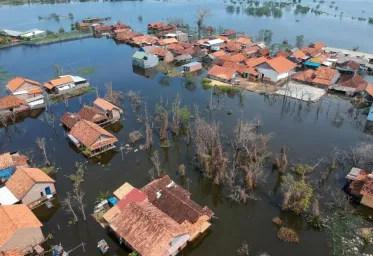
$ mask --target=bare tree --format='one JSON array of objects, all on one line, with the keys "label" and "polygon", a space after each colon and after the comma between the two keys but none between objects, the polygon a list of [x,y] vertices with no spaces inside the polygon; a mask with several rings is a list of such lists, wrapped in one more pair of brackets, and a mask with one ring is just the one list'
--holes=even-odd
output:
[{"label": "bare tree", "polygon": [[210,9],[206,8],[198,8],[195,13],[194,15],[196,19],[198,31],[198,39],[202,38],[201,37],[201,32],[204,26],[204,24],[206,19],[212,16]]},{"label": "bare tree", "polygon": [[162,61],[157,65],[157,70],[165,75],[167,78],[170,77],[174,70],[174,66],[172,64]]},{"label": "bare tree", "polygon": [[247,242],[245,241],[243,241],[240,247],[240,248],[237,249],[237,254],[240,256],[248,256],[249,254],[249,250],[250,248]]},{"label": "bare tree", "polygon": [[105,84],[106,92],[104,99],[117,106],[120,107],[122,106],[122,103],[124,99],[124,96],[122,92],[121,91],[117,91],[113,90],[111,81],[110,83]]},{"label": "bare tree", "polygon": [[275,158],[275,164],[276,168],[278,168],[281,173],[284,173],[288,162],[287,159],[285,146],[284,145],[281,149],[280,156]]},{"label": "bare tree", "polygon": [[63,75],[63,72],[61,67],[55,63],[53,64],[53,68],[55,71],[55,77],[59,77],[59,76]]},{"label": "bare tree", "polygon": [[181,164],[178,169],[180,177],[181,176],[185,176],[185,165],[183,164]]},{"label": "bare tree", "polygon": [[129,138],[131,143],[134,143],[141,139],[143,136],[140,131],[134,131],[129,134]]},{"label": "bare tree", "polygon": [[133,110],[134,113],[139,111],[143,100],[140,94],[140,91],[136,92],[131,90],[127,93],[127,95],[129,98],[130,99]]},{"label": "bare tree", "polygon": [[83,200],[85,193],[80,189],[82,188],[78,187],[74,189],[74,193],[73,198],[76,203],[77,206],[80,210],[83,216],[83,219],[86,220],[85,209],[84,211],[85,205],[83,201]]},{"label": "bare tree", "polygon": [[78,220],[78,218],[74,210],[74,201],[72,196],[70,192],[67,192],[67,196],[65,198],[62,202],[62,205],[66,212],[67,213],[72,215],[73,217],[74,222],[77,222]]},{"label": "bare tree", "polygon": [[8,125],[8,116],[5,114],[1,112],[0,113],[0,122],[3,127],[7,127]]},{"label": "bare tree", "polygon": [[45,112],[45,115],[47,123],[53,128],[55,128],[55,125],[56,117],[53,113],[49,112]]},{"label": "bare tree", "polygon": [[44,156],[45,160],[45,164],[48,166],[50,166],[50,161],[49,161],[46,149],[46,141],[44,137],[40,138],[38,137],[36,140],[36,142],[38,146],[41,150]]},{"label": "bare tree", "polygon": [[151,162],[153,163],[153,167],[149,173],[152,173],[152,175],[150,175],[150,178],[154,179],[153,180],[161,177],[164,175],[164,171],[161,165],[159,154],[157,150],[156,149],[150,158]]},{"label": "bare tree", "polygon": [[177,93],[174,101],[172,104],[172,112],[173,114],[172,119],[172,123],[171,128],[173,133],[177,135],[179,134],[180,124],[180,109],[181,99],[179,93]]},{"label": "bare tree", "polygon": [[160,132],[160,139],[163,147],[168,147],[168,136],[167,132],[168,128],[168,117],[167,102],[164,107],[163,105],[163,101],[161,96],[160,101],[160,103],[156,105],[156,120],[161,123]]},{"label": "bare tree", "polygon": [[152,129],[148,115],[147,111],[147,107],[145,103],[145,115],[146,119],[145,123],[146,137],[146,141],[144,147],[146,149],[150,148],[152,145],[153,141],[152,136],[153,138],[153,133]]},{"label": "bare tree", "polygon": [[219,184],[226,178],[227,172],[227,165],[228,161],[226,153],[223,151],[223,147],[220,139],[219,130],[219,125],[215,122],[210,123],[200,118],[200,117],[197,111],[196,117],[194,121],[194,140],[196,147],[196,154],[197,160],[203,173],[206,177],[211,178],[215,184]]},{"label": "bare tree", "polygon": [[67,108],[68,108],[69,102],[69,98],[67,94],[66,94],[64,95],[63,96],[63,101],[66,107]]}]

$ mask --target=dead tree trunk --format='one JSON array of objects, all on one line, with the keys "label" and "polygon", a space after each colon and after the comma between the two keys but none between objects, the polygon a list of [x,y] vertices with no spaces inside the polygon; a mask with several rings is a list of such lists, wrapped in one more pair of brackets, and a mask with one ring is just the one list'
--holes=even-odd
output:
[{"label": "dead tree trunk", "polygon": [[79,187],[75,189],[74,190],[74,195],[73,197],[75,201],[83,216],[83,219],[86,220],[85,209],[85,205],[83,201],[83,199],[85,194]]},{"label": "dead tree trunk", "polygon": [[44,137],[40,138],[38,138],[37,137],[36,142],[38,146],[41,150],[44,156],[45,160],[45,164],[48,166],[50,166],[50,161],[49,161],[46,149],[46,142]]},{"label": "dead tree trunk", "polygon": [[74,222],[77,222],[78,220],[78,218],[74,210],[74,201],[72,197],[70,192],[67,192],[67,194],[66,198],[62,201],[62,205],[66,212],[67,213],[72,215],[73,217]]}]

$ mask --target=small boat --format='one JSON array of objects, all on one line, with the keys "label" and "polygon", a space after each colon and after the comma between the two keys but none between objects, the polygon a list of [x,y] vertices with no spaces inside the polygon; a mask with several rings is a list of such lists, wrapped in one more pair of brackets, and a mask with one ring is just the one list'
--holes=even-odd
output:
[{"label": "small boat", "polygon": [[109,247],[105,240],[103,238],[100,242],[99,240],[97,247],[101,253],[104,253],[102,254],[106,253],[109,248]]}]

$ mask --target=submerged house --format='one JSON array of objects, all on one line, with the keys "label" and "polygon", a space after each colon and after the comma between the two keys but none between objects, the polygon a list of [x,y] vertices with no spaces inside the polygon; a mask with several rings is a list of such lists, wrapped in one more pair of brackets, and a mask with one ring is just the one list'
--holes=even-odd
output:
[{"label": "submerged house", "polygon": [[158,57],[152,54],[153,53],[149,53],[142,51],[137,51],[133,54],[132,59],[132,65],[135,66],[146,69],[147,68],[155,67],[158,63]]},{"label": "submerged house", "polygon": [[78,76],[67,75],[63,76],[59,76],[59,78],[51,80],[48,82],[44,84],[45,89],[47,93],[55,95],[61,95],[67,93],[71,93],[72,91],[80,89],[89,86],[89,82],[85,79]]},{"label": "submerged house", "polygon": [[89,157],[92,157],[104,152],[115,148],[114,144],[118,141],[115,136],[114,136],[96,124],[85,120],[81,120],[75,124],[68,135],[69,140],[78,148],[80,149],[83,154]]},{"label": "submerged house", "polygon": [[81,118],[83,119],[99,125],[102,126],[103,126],[108,123],[110,123],[110,121],[106,115],[105,112],[101,111],[101,110],[94,107],[86,106],[86,105],[76,114]]},{"label": "submerged house", "polygon": [[118,121],[120,118],[122,111],[123,110],[113,104],[101,98],[97,98],[93,103],[94,106],[104,112],[109,119],[113,121]]},{"label": "submerged house", "polygon": [[[19,250],[23,250],[30,249],[44,241],[44,236],[41,229],[43,225],[33,213],[27,206],[23,204],[15,205],[0,206],[0,253],[18,249]],[[7,254],[10,256],[18,254]]]},{"label": "submerged house", "polygon": [[42,95],[43,91],[40,83],[32,80],[20,77],[17,77],[11,80],[10,80],[6,86],[7,89],[10,94],[16,96],[21,99],[23,99],[27,101],[32,102],[37,101],[40,97],[41,99],[44,104],[44,100]]},{"label": "submerged house", "polygon": [[298,73],[292,76],[292,80],[294,80],[298,82],[310,85],[312,85],[326,89],[327,89],[334,84],[338,79],[340,75],[339,72],[334,69],[332,69],[328,67],[320,66],[316,71],[312,69],[308,69],[304,71]]},{"label": "submerged house", "polygon": [[208,72],[208,74],[209,78],[223,82],[228,83],[233,83],[236,81],[237,71],[238,70],[234,69],[223,67],[216,65],[214,65]]},{"label": "submerged house", "polygon": [[352,75],[358,73],[360,69],[360,64],[352,60],[347,60],[343,58],[341,60],[337,60],[336,68],[340,73],[348,75]]},{"label": "submerged house", "polygon": [[[339,78],[338,80],[332,87],[333,90],[344,92],[348,95],[353,96],[357,94],[362,94],[367,91],[367,87],[370,87],[372,86],[358,74],[348,75],[342,74]],[[372,91],[368,88],[368,93]]]},{"label": "submerged house", "polygon": [[295,70],[296,64],[285,58],[281,56],[280,57],[276,57],[270,60],[268,60],[264,63],[257,66],[256,68],[258,72],[262,74],[262,79],[268,81],[273,82],[275,83],[287,78],[295,72]]},{"label": "submerged house", "polygon": [[37,206],[42,202],[52,197],[56,192],[54,184],[56,182],[41,170],[37,168],[17,168],[14,173],[6,183],[4,187],[0,191],[0,204],[5,205],[9,205],[17,203],[21,203],[26,205],[30,208],[33,208]]},{"label": "submerged house", "polygon": [[148,201],[183,227],[187,228],[188,232],[190,236],[189,241],[193,240],[205,232],[211,225],[209,221],[214,214],[207,206],[203,207],[199,205],[189,198],[192,194],[171,180],[167,175],[151,182],[142,188],[141,191],[147,195]]},{"label": "submerged house", "polygon": [[188,241],[192,241],[207,230],[210,225],[209,221],[214,214],[208,207],[201,207],[190,199],[190,193],[176,184],[167,176],[165,176],[148,184],[140,190],[127,183],[124,184],[113,193],[119,202],[103,214],[103,218],[106,223],[115,234],[125,245],[143,256],[176,255],[187,245]]},{"label": "submerged house", "polygon": [[16,96],[11,95],[0,98],[0,113],[2,113],[6,115],[15,114],[23,112],[28,111],[30,108],[25,100],[19,98]]},{"label": "submerged house", "polygon": [[0,155],[0,179],[4,178],[9,179],[10,177],[14,172],[17,167],[28,167],[28,158],[25,156],[18,153],[20,152],[15,152],[11,153],[7,152]]},{"label": "submerged house", "polygon": [[346,189],[348,193],[357,198],[360,199],[360,203],[371,208],[373,208],[373,176],[371,171],[363,170],[355,167],[351,169],[351,170],[345,177],[347,182]]}]

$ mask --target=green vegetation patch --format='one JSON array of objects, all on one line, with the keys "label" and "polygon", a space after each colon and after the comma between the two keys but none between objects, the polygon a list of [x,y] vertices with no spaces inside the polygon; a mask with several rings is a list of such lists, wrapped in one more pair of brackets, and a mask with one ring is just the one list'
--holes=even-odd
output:
[{"label": "green vegetation patch", "polygon": [[79,75],[89,75],[95,73],[95,67],[87,67],[86,68],[78,69],[77,72]]}]

